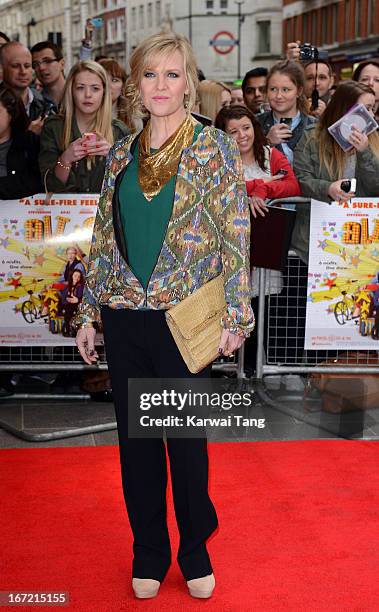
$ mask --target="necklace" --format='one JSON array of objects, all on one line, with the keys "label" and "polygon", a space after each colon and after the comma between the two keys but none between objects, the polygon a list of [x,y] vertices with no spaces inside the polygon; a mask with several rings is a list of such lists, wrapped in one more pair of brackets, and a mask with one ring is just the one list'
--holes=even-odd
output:
[{"label": "necklace", "polygon": [[176,174],[182,151],[192,143],[194,135],[195,121],[190,114],[181,124],[177,129],[164,143],[160,149],[153,153],[150,153],[150,137],[151,125],[149,121],[142,132],[139,141],[138,168],[138,180],[143,193],[146,200],[151,201],[154,196],[158,194],[166,183]]}]

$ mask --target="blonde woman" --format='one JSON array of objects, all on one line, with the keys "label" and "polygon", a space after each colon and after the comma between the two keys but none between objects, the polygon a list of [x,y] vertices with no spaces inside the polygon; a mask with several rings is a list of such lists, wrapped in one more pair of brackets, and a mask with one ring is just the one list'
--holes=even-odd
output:
[{"label": "blonde woman", "polygon": [[200,101],[200,113],[205,116],[210,118],[213,124],[218,113],[222,108],[231,104],[232,97],[231,94],[231,89],[221,82],[210,80],[204,80],[199,83],[198,90],[198,94]]},{"label": "blonde woman", "polygon": [[112,103],[108,76],[103,67],[92,61],[80,61],[71,69],[66,82],[59,114],[51,117],[47,120],[41,135],[39,163],[46,190],[50,192],[83,193],[100,193],[105,167],[105,159],[112,144],[129,132],[122,122],[112,118]]},{"label": "blonde woman", "polygon": [[[171,552],[166,517],[167,465],[163,438],[129,438],[128,414],[139,415],[139,405],[128,398],[128,378],[202,378],[210,376],[210,365],[197,374],[191,374],[170,332],[165,315],[167,311],[223,272],[226,307],[223,317],[219,352],[228,355],[239,348],[255,326],[250,303],[249,268],[249,210],[238,147],[233,139],[212,127],[204,127],[189,114],[196,99],[197,71],[194,55],[187,38],[173,33],[161,33],[144,40],[130,57],[131,74],[127,89],[133,116],[149,118],[142,132],[116,144],[110,153],[97,215],[83,300],[76,317],[78,348],[85,362],[91,365],[97,358],[94,342],[96,325],[103,329],[117,420],[124,496],[134,537],[133,548],[132,587],[137,598],[155,597],[171,563]],[[192,597],[207,598],[212,595],[216,581],[205,542],[217,527],[217,515],[208,492],[207,438],[180,438],[167,435],[167,444],[176,517],[180,536],[178,562]]]}]

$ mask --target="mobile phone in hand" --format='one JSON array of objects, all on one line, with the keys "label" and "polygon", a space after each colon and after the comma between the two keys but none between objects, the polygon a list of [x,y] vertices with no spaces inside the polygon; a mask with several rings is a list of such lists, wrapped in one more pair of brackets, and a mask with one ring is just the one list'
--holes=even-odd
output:
[{"label": "mobile phone in hand", "polygon": [[96,134],[94,133],[84,133],[83,136],[84,140],[85,138],[86,143],[91,144],[96,142],[97,138]]}]

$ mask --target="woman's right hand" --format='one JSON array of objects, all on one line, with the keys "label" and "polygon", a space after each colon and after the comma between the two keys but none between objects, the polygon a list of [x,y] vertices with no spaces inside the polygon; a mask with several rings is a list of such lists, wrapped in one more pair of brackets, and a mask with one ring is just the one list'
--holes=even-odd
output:
[{"label": "woman's right hand", "polygon": [[255,196],[254,196],[250,198],[250,206],[252,214],[254,218],[258,218],[256,212],[258,212],[261,216],[265,217],[265,212],[268,212],[268,208],[266,204],[265,205],[265,200],[259,197]]},{"label": "woman's right hand", "polygon": [[95,349],[95,341],[96,331],[94,327],[83,327],[78,330],[76,337],[76,344],[78,348],[80,354],[84,361],[89,365],[91,365],[96,362],[99,358],[98,354]]},{"label": "woman's right hand", "polygon": [[271,127],[267,134],[267,138],[270,143],[274,145],[279,144],[285,142],[292,136],[292,132],[289,128],[285,123],[277,123]]},{"label": "woman's right hand", "polygon": [[60,159],[64,164],[72,164],[86,157],[87,153],[83,145],[83,138],[81,137],[70,143],[70,144],[65,151],[61,154]]},{"label": "woman's right hand", "polygon": [[354,197],[355,197],[355,193],[353,192],[346,192],[340,188],[343,180],[343,179],[334,182],[330,185],[328,190],[328,194],[332,200],[333,201],[345,201]]}]

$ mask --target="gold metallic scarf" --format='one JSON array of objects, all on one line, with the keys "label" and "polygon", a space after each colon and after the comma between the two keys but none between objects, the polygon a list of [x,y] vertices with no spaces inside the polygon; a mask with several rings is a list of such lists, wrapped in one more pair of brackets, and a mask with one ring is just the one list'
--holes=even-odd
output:
[{"label": "gold metallic scarf", "polygon": [[145,127],[139,139],[138,174],[138,180],[145,198],[149,201],[160,192],[164,185],[176,174],[183,149],[191,145],[194,135],[195,121],[190,114],[178,128],[155,153],[150,153],[150,119]]}]

